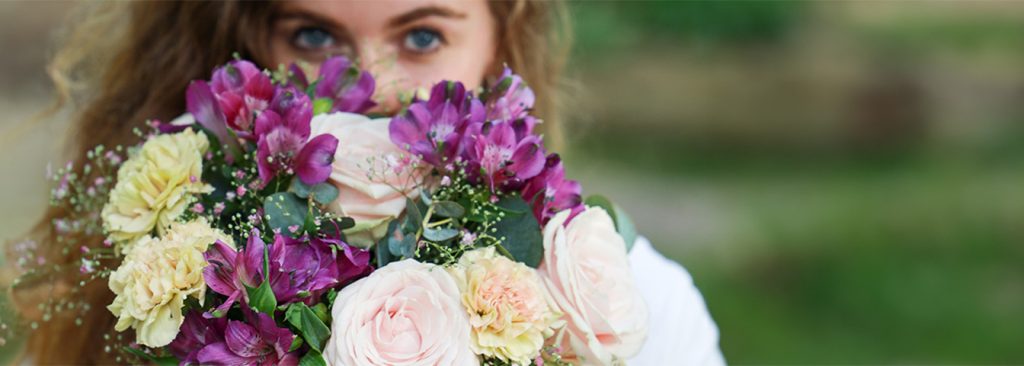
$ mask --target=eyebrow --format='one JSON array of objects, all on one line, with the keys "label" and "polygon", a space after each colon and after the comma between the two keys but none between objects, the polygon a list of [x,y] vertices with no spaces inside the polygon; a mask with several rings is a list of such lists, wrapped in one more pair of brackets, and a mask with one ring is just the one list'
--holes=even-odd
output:
[{"label": "eyebrow", "polygon": [[388,23],[390,27],[398,27],[426,17],[435,16],[446,18],[462,19],[466,17],[465,13],[458,12],[450,8],[439,6],[426,6],[415,9],[393,18]]}]

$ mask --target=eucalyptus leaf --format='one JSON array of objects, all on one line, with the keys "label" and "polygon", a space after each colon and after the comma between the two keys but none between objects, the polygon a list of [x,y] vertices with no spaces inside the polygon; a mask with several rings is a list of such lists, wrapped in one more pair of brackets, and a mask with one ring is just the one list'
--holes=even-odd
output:
[{"label": "eucalyptus leaf", "polygon": [[305,202],[292,193],[288,192],[279,192],[269,196],[264,200],[263,207],[267,222],[271,229],[278,230],[279,232],[293,237],[299,234],[298,232],[292,233],[288,227],[296,226],[301,228],[305,226],[308,213],[308,208]]},{"label": "eucalyptus leaf", "polygon": [[325,324],[308,306],[300,302],[291,304],[285,314],[285,320],[296,329],[310,347],[318,352],[322,352],[324,344],[330,336],[330,330]]},{"label": "eucalyptus leaf", "polygon": [[543,257],[543,239],[539,223],[532,214],[529,206],[520,196],[506,196],[495,204],[506,212],[505,217],[495,225],[496,230],[495,237],[504,238],[500,243],[516,260],[534,268],[538,267]]},{"label": "eucalyptus leaf", "polygon": [[425,238],[435,242],[441,242],[449,240],[457,236],[459,232],[457,229],[449,228],[425,228],[423,234]]},{"label": "eucalyptus leaf", "polygon": [[307,198],[313,188],[303,182],[296,176],[291,181],[288,190],[293,193],[297,196],[301,198]]},{"label": "eucalyptus leaf", "polygon": [[434,213],[441,217],[456,218],[460,218],[465,215],[465,208],[461,205],[455,202],[451,201],[435,201],[433,204],[434,209]]},{"label": "eucalyptus leaf", "polygon": [[323,205],[329,204],[335,200],[338,197],[339,193],[338,189],[332,184],[325,182],[313,186],[310,193],[315,201]]},{"label": "eucalyptus leaf", "polygon": [[397,259],[390,251],[389,242],[390,239],[398,228],[399,220],[392,220],[388,225],[387,231],[385,237],[378,241],[375,247],[377,262],[377,267],[380,268]]},{"label": "eucalyptus leaf", "polygon": [[415,236],[411,235],[403,235],[399,237],[391,236],[388,240],[388,249],[393,256],[399,257],[410,258],[414,256],[416,244]]},{"label": "eucalyptus leaf", "polygon": [[277,306],[277,300],[269,284],[269,281],[264,280],[259,287],[250,287],[244,284],[248,297],[248,303],[251,308],[259,312],[262,312],[272,316],[274,311]]}]

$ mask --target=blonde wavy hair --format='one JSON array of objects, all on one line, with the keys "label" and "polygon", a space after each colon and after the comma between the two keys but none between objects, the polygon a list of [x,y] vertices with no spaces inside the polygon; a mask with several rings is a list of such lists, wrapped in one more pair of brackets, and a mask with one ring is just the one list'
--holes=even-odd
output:
[{"label": "blonde wavy hair", "polygon": [[[131,145],[139,140],[132,131],[150,119],[170,120],[184,111],[184,92],[190,80],[207,78],[214,67],[231,59],[234,52],[269,69],[268,38],[278,2],[220,1],[144,2],[98,2],[83,4],[63,33],[61,45],[47,69],[57,92],[53,111],[70,109],[74,117],[67,153],[72,160],[81,162],[93,145]],[[11,287],[10,298],[21,316],[37,322],[39,328],[29,333],[21,360],[37,364],[107,364],[116,362],[115,352],[105,352],[103,335],[112,333],[115,318],[105,309],[113,297],[103,281],[93,281],[80,288],[76,287],[81,279],[76,271],[66,271],[20,282]],[[564,5],[556,1],[490,1],[499,41],[496,71],[505,62],[524,78],[537,94],[537,114],[546,121],[543,127],[549,141],[561,142],[558,113],[562,71],[569,47],[568,21]],[[37,251],[55,265],[75,269],[80,257],[76,250],[69,251],[57,242],[51,222],[67,215],[67,208],[52,207],[33,229],[32,236],[39,244]],[[68,316],[58,313],[44,321],[37,305],[51,296],[75,296],[91,306],[84,316]],[[99,241],[99,236],[80,240]]]}]

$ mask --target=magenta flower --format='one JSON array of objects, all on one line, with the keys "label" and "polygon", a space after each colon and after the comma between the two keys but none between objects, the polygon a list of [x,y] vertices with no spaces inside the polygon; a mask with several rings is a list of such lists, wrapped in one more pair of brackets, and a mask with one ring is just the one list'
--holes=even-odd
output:
[{"label": "magenta flower", "polygon": [[533,108],[535,101],[535,96],[533,92],[525,83],[520,76],[512,73],[510,69],[506,67],[502,75],[498,80],[495,86],[487,92],[486,98],[487,118],[488,121],[510,121],[523,119],[528,116],[528,111]]},{"label": "magenta flower", "polygon": [[530,134],[517,138],[515,129],[511,123],[503,122],[489,122],[481,124],[475,124],[468,130],[467,138],[466,158],[469,164],[467,172],[471,180],[481,180],[487,183],[494,193],[499,188],[508,191],[514,191],[522,188],[526,181],[538,175],[543,169],[545,165],[544,153],[540,137]]},{"label": "magenta flower", "polygon": [[558,212],[565,210],[573,210],[567,222],[583,210],[580,184],[575,181],[565,179],[564,168],[558,155],[552,154],[547,157],[543,171],[528,181],[521,193],[523,199],[532,205],[534,214],[538,221],[543,225]]},{"label": "magenta flower", "polygon": [[191,311],[185,315],[183,323],[178,334],[174,340],[168,345],[168,349],[175,357],[179,359],[182,365],[191,364],[198,364],[198,353],[206,346],[215,343],[224,342],[224,332],[227,326],[227,319],[223,317],[219,318],[211,318],[203,317],[199,311]]},{"label": "magenta flower", "polygon": [[[297,365],[299,360],[297,352],[287,352],[296,336],[286,328],[278,327],[273,318],[265,314],[256,312],[244,307],[245,321],[229,320],[223,330],[223,340],[216,340],[210,337],[214,342],[209,343],[200,349],[196,354],[196,363],[204,365]],[[216,329],[207,329],[206,332],[216,332]]]},{"label": "magenta flower", "polygon": [[[279,234],[275,235],[273,242],[268,249],[257,231],[251,233],[246,247],[240,252],[221,242],[217,242],[204,254],[210,265],[204,269],[204,277],[208,286],[215,292],[228,297],[226,301],[215,309],[223,314],[237,301],[244,298],[246,293],[245,286],[258,287],[266,277],[279,304],[301,301],[311,305],[317,301],[321,295],[329,289],[343,286],[371,272],[370,253],[350,246],[338,240],[317,238],[311,239],[295,239]],[[269,259],[269,272],[265,273],[264,250]]]},{"label": "magenta flower", "polygon": [[485,111],[481,101],[468,96],[463,85],[457,82],[442,82],[435,85],[432,89],[430,97],[427,101],[418,101],[411,104],[406,111],[392,118],[389,127],[390,139],[399,147],[422,157],[425,162],[440,167],[444,167],[460,154],[464,148],[461,144],[467,125],[482,122],[485,117]]},{"label": "magenta flower", "polygon": [[255,121],[255,136],[257,136],[257,164],[259,176],[265,185],[281,172],[298,175],[305,184],[313,185],[325,181],[329,176],[338,141],[336,137],[326,134],[317,136],[310,140],[310,124],[312,117],[312,106],[307,96],[293,87],[279,89],[271,103],[271,107],[260,114]]},{"label": "magenta flower", "polygon": [[327,59],[320,67],[319,81],[315,88],[314,94],[318,98],[329,98],[333,100],[331,112],[342,112],[361,113],[373,108],[377,104],[370,99],[375,91],[375,81],[370,73],[357,69],[346,57],[338,56]]},{"label": "magenta flower", "polygon": [[217,100],[229,127],[238,132],[240,136],[247,137],[253,126],[255,119],[262,111],[267,109],[275,93],[275,88],[269,76],[263,73],[257,66],[246,60],[234,60],[215,70],[211,78],[210,87]]}]

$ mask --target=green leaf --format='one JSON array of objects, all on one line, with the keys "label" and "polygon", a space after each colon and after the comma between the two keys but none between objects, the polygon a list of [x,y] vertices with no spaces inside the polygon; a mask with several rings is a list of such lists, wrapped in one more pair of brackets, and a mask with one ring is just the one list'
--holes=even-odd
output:
[{"label": "green leaf", "polygon": [[158,356],[151,355],[139,349],[128,347],[122,347],[123,350],[140,358],[151,362],[153,364],[163,366],[177,365],[181,362],[178,359],[172,356],[156,357]]},{"label": "green leaf", "polygon": [[326,363],[321,354],[321,353],[314,350],[309,350],[300,360],[298,366],[326,366]]},{"label": "green leaf", "polygon": [[313,116],[317,115],[324,114],[329,112],[333,106],[333,100],[329,98],[318,98],[313,101]]},{"label": "green leaf", "polygon": [[424,213],[420,210],[420,206],[416,202],[412,200],[407,198],[406,209],[407,225],[416,225],[412,228],[407,227],[406,229],[410,231],[414,231],[418,229],[422,222]]},{"label": "green leaf", "polygon": [[282,233],[294,237],[301,233],[297,232],[290,232],[289,227],[293,226],[302,227],[305,225],[308,212],[308,208],[305,201],[298,198],[295,194],[288,192],[279,192],[271,195],[266,198],[263,205],[267,223],[271,229],[279,230]]},{"label": "green leaf", "polygon": [[520,196],[506,196],[495,204],[506,212],[505,217],[495,225],[496,231],[494,236],[500,238],[505,237],[500,244],[512,255],[514,259],[536,269],[542,260],[544,251],[543,244],[543,239],[539,223],[532,214],[529,206]]},{"label": "green leaf", "polygon": [[296,350],[300,348],[304,343],[302,337],[295,337],[288,351],[291,352]]},{"label": "green leaf", "polygon": [[274,311],[277,306],[277,301],[268,281],[264,280],[260,286],[254,288],[243,284],[247,292],[249,306],[256,311],[265,313],[272,316]]},{"label": "green leaf", "polygon": [[385,237],[378,241],[375,247],[377,262],[377,268],[380,268],[397,259],[390,251],[390,247],[389,245],[390,239],[398,229],[399,220],[392,220],[388,225]]},{"label": "green leaf", "polygon": [[619,206],[613,203],[605,197],[598,195],[593,195],[585,198],[585,205],[593,207],[599,207],[605,210],[612,219],[616,227],[616,230],[623,239],[626,246],[627,252],[631,250],[636,240],[637,235],[634,223],[627,213]]},{"label": "green leaf", "polygon": [[388,249],[393,256],[407,258],[411,258],[414,256],[416,244],[416,240],[414,235],[402,235],[398,237],[392,236],[388,237]]},{"label": "green leaf", "polygon": [[442,217],[455,218],[459,218],[465,215],[465,208],[461,205],[455,202],[449,201],[437,201],[433,203],[434,213]]},{"label": "green leaf", "polygon": [[309,195],[312,188],[308,185],[301,181],[298,177],[294,177],[291,181],[288,190],[293,193],[297,196],[301,198],[307,198]]},{"label": "green leaf", "polygon": [[339,193],[338,189],[334,185],[329,183],[324,182],[316,185],[312,187],[311,194],[314,200],[322,205],[326,205],[331,203],[337,198]]},{"label": "green leaf", "polygon": [[285,314],[285,320],[294,327],[312,349],[318,352],[322,352],[324,344],[330,336],[330,330],[310,308],[303,303],[300,302],[291,304]]},{"label": "green leaf", "polygon": [[330,315],[329,311],[327,307],[324,303],[319,303],[314,305],[311,309],[314,313],[320,320],[326,324],[330,322]]},{"label": "green leaf", "polygon": [[452,239],[458,235],[459,231],[453,228],[425,228],[423,234],[425,238],[435,242],[441,242]]}]

